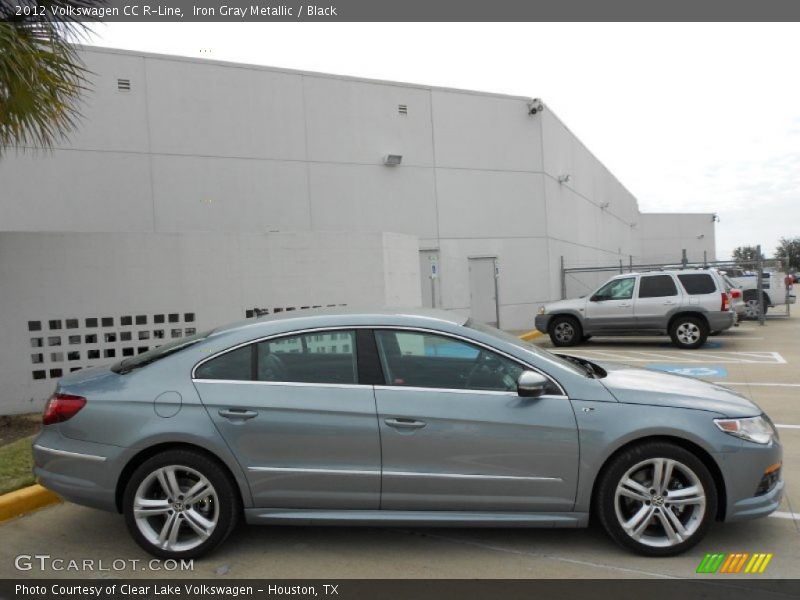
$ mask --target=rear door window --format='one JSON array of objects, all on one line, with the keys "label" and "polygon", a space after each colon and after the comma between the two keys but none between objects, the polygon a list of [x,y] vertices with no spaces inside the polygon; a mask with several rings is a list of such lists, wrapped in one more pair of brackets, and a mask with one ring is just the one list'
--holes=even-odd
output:
[{"label": "rear door window", "polygon": [[688,294],[695,295],[709,294],[717,291],[716,285],[711,275],[707,273],[685,273],[678,275],[678,278]]},{"label": "rear door window", "polygon": [[643,276],[640,281],[639,294],[639,298],[668,297],[678,295],[678,290],[671,275],[656,275],[654,276]]},{"label": "rear door window", "polygon": [[269,340],[258,344],[256,379],[262,381],[331,384],[354,384],[358,383],[355,337],[354,331],[323,331]]}]

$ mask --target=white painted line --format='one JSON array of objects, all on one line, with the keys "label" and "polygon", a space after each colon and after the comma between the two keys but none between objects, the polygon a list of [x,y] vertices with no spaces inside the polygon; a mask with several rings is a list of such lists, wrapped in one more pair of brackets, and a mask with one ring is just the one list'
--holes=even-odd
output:
[{"label": "white painted line", "polygon": [[771,517],[787,519],[800,521],[800,514],[796,513],[776,511],[768,515]]},{"label": "white painted line", "polygon": [[800,429],[800,425],[779,424],[778,424],[774,425],[778,428],[793,429]]},{"label": "white painted line", "polygon": [[659,362],[673,363],[706,364],[710,362],[728,364],[787,364],[786,360],[777,352],[768,351],[762,352],[693,351],[663,352],[629,350],[623,351],[605,350],[577,349],[565,351],[564,353],[595,360],[609,360],[626,363],[637,362],[654,362],[657,358]]},{"label": "white painted line", "polygon": [[719,381],[711,382],[718,385],[731,386],[754,386],[777,387],[800,387],[800,383],[772,383],[750,382],[737,382]]}]

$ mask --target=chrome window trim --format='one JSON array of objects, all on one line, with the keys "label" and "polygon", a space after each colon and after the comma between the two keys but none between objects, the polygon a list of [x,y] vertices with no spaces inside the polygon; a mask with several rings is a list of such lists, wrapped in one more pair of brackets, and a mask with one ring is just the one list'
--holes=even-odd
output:
[{"label": "chrome window trim", "polygon": [[251,466],[247,471],[258,472],[316,474],[357,475],[376,475],[406,477],[440,478],[449,479],[464,479],[538,481],[545,481],[562,482],[563,478],[557,477],[529,476],[493,475],[461,473],[440,473],[384,470],[340,469],[331,468],[275,467]]},{"label": "chrome window trim", "polygon": [[322,383],[267,381],[239,380],[209,379],[193,379],[194,383],[217,384],[231,384],[254,385],[279,386],[298,387],[310,387],[341,388],[348,389],[355,388],[370,388],[374,386],[367,384],[349,384],[327,383]]},{"label": "chrome window trim", "polygon": [[34,444],[33,448],[37,450],[58,456],[93,461],[102,462],[107,460],[107,457],[82,453],[68,451],[50,448],[38,444]]},{"label": "chrome window trim", "polygon": [[[558,396],[569,397],[561,384],[548,374],[516,357],[485,343],[457,334],[423,327],[391,325],[338,325],[336,326],[306,328],[271,334],[244,342],[218,352],[197,362],[191,370],[191,379],[195,381],[211,382],[277,384],[286,385],[300,382],[266,382],[238,380],[205,380],[197,379],[195,375],[197,369],[206,362],[250,344],[255,344],[279,338],[327,331],[356,330],[362,329],[379,330],[397,330],[444,336],[460,340],[470,344],[476,345],[502,356],[520,365],[525,369],[534,371],[542,375],[555,385],[562,393],[550,396]],[[347,385],[365,388],[366,384],[323,384],[310,383],[305,385]],[[394,389],[410,389],[399,386],[385,386]],[[442,390],[450,388],[417,388],[419,389]],[[454,390],[474,393],[480,390]],[[513,392],[502,392],[507,393],[517,395]]]}]

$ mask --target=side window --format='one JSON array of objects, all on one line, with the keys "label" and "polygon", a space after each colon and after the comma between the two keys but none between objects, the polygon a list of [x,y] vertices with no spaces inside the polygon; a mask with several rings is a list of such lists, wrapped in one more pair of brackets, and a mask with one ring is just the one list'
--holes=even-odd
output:
[{"label": "side window", "polygon": [[388,385],[397,386],[471,390],[515,391],[518,379],[523,369],[519,364],[485,349],[453,338],[419,332],[382,330],[376,332],[376,340],[382,364]]},{"label": "side window", "polygon": [[715,283],[710,274],[704,273],[693,273],[689,274],[679,274],[678,278],[683,286],[687,293],[692,295],[707,294],[713,293],[717,291]]},{"label": "side window", "polygon": [[597,300],[623,300],[632,298],[635,285],[635,278],[632,277],[618,279],[612,280],[603,286],[595,293],[594,298]]},{"label": "side window", "polygon": [[678,295],[678,290],[671,275],[656,275],[654,276],[642,276],[640,280],[639,293],[638,298],[666,297]]},{"label": "side window", "polygon": [[275,339],[262,342],[257,345],[257,380],[263,381],[309,383],[330,383],[353,384],[357,383],[357,366],[355,340],[355,333],[351,331],[334,331],[332,332],[318,332]]},{"label": "side window", "polygon": [[201,365],[195,372],[195,377],[199,379],[231,380],[238,381],[247,381],[252,380],[252,357],[253,345],[251,344],[221,355]]}]

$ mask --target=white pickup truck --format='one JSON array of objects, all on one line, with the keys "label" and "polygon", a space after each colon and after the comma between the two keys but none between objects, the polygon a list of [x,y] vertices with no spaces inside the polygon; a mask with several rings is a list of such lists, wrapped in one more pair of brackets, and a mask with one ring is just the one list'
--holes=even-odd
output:
[{"label": "white pickup truck", "polygon": [[[735,283],[741,287],[746,308],[745,313],[745,318],[754,319],[758,318],[759,310],[758,285],[757,273],[752,271],[744,271],[740,269],[732,268],[724,270],[725,274]],[[762,286],[764,306],[764,314],[771,308],[786,304],[787,300],[786,273],[771,270],[762,272]],[[788,304],[795,304],[796,298],[793,289],[789,288]]]}]

